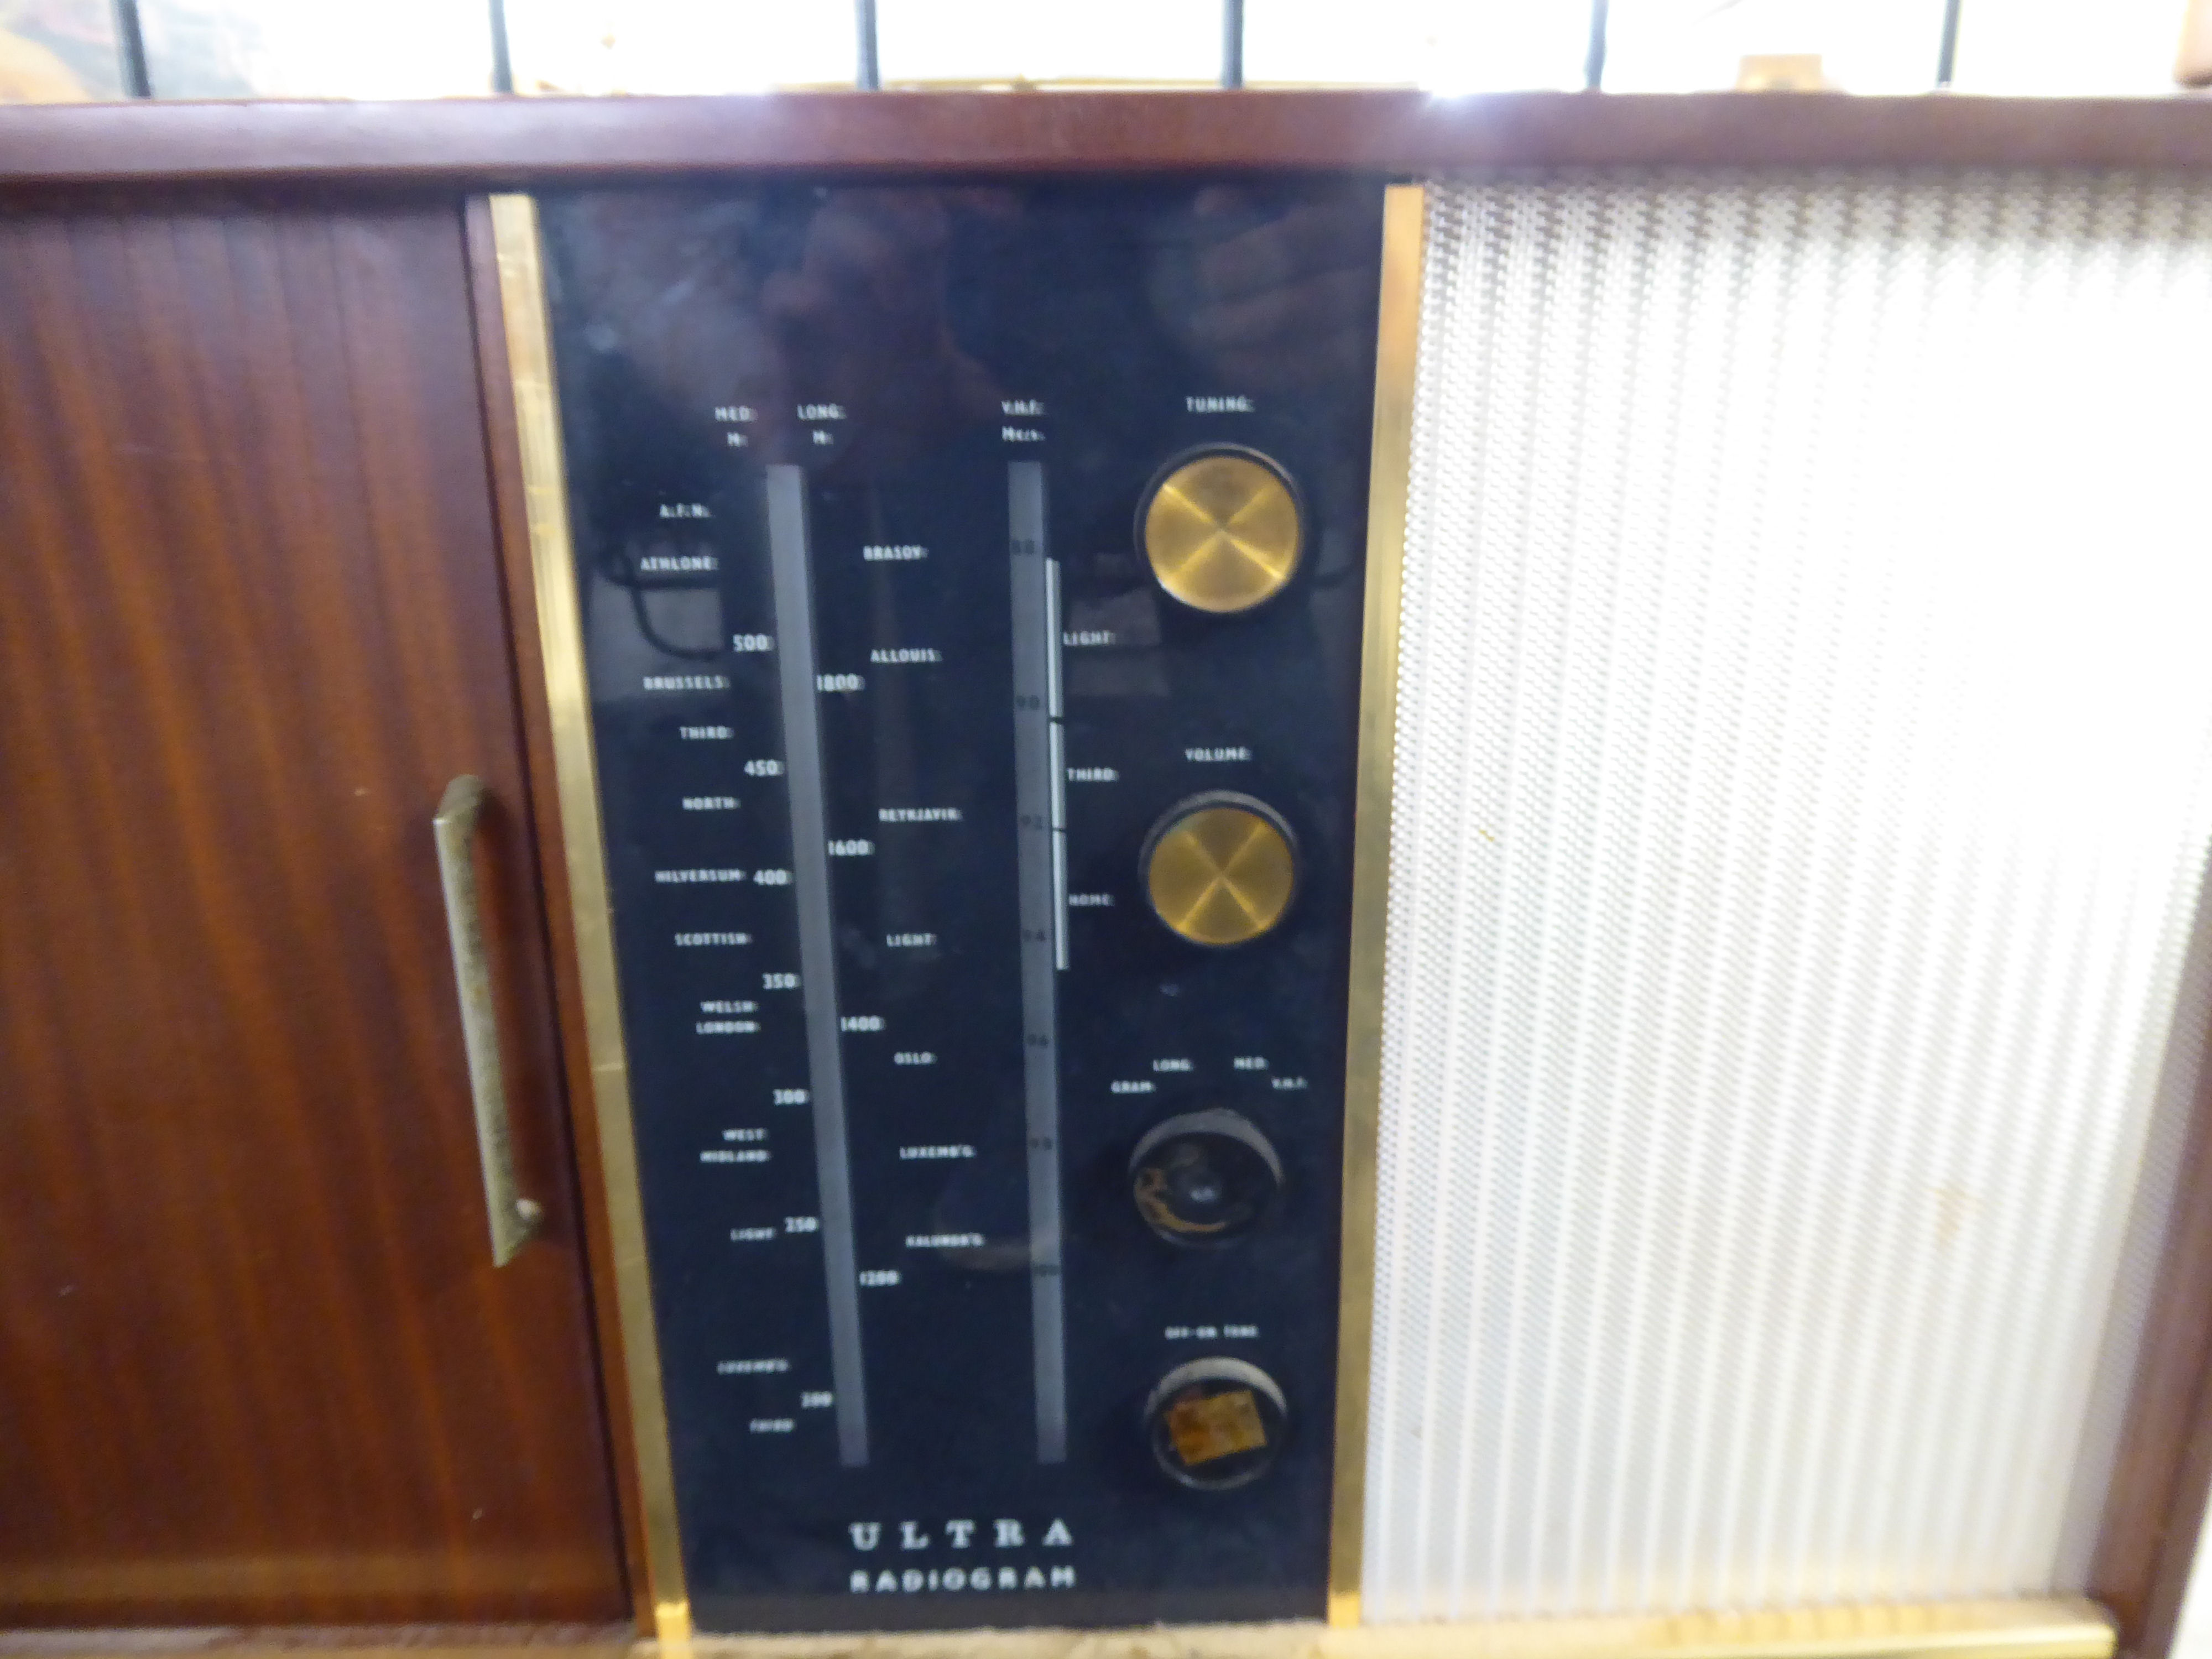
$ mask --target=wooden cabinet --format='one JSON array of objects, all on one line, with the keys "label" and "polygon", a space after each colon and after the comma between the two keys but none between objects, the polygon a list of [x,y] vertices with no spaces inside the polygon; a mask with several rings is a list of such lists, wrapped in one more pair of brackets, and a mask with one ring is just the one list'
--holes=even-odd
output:
[{"label": "wooden cabinet", "polygon": [[[457,201],[324,207],[137,197],[0,216],[0,1625],[622,1619],[628,1605],[583,1263]],[[468,772],[490,787],[478,859],[522,1188],[546,1209],[544,1237],[495,1269],[430,819],[449,779]]]}]

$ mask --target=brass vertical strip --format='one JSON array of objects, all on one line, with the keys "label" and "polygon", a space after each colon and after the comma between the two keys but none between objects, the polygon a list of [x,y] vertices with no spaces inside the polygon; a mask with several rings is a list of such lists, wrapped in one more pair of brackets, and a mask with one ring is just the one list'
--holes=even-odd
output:
[{"label": "brass vertical strip", "polygon": [[518,431],[538,623],[544,661],[559,804],[612,1251],[618,1318],[635,1438],[648,1579],[661,1643],[688,1643],[690,1628],[651,1294],[599,801],[595,759],[535,202],[526,195],[492,196],[490,208]]},{"label": "brass vertical strip", "polygon": [[1347,1027],[1339,1346],[1328,1616],[1332,1626],[1360,1623],[1370,1384],[1375,1297],[1377,1158],[1382,1048],[1383,974],[1390,869],[1402,564],[1407,515],[1416,367],[1423,273],[1425,196],[1419,184],[1389,186],[1385,200],[1370,491],[1357,781]]}]

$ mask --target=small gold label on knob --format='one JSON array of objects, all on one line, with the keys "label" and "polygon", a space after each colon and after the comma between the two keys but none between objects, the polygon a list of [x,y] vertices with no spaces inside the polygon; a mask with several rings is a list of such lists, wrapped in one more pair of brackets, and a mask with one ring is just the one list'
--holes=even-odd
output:
[{"label": "small gold label on knob", "polygon": [[1258,456],[1229,450],[1204,453],[1176,467],[1154,489],[1140,517],[1143,549],[1155,577],[1169,595],[1197,610],[1217,614],[1234,613],[1257,606],[1282,590],[1295,574],[1303,547],[1298,506],[1285,477]]},{"label": "small gold label on knob", "polygon": [[1152,908],[1170,929],[1194,943],[1214,946],[1235,945],[1258,938],[1276,926],[1289,906],[1296,880],[1295,855],[1286,831],[1256,802],[1249,805],[1203,797],[1171,812],[1151,839],[1144,873]]},{"label": "small gold label on knob", "polygon": [[1209,1395],[1192,1388],[1169,1406],[1165,1419],[1171,1443],[1185,1466],[1194,1467],[1239,1453],[1266,1448],[1268,1439],[1254,1391],[1241,1388]]}]

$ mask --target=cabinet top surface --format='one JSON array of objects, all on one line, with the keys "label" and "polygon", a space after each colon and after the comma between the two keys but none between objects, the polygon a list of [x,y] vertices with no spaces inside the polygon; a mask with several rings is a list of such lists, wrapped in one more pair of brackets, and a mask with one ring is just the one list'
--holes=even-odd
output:
[{"label": "cabinet top surface", "polygon": [[539,183],[721,173],[851,174],[1130,173],[1241,169],[1405,174],[1513,168],[1639,166],[2001,166],[2185,169],[2212,167],[2212,100],[2197,99],[2014,100],[1944,94],[1882,99],[1794,93],[1650,95],[1528,93],[1445,98],[1410,91],[795,93],[724,98],[469,99],[404,103],[284,102],[155,103],[0,107],[0,186],[141,183],[416,185],[522,189]]}]

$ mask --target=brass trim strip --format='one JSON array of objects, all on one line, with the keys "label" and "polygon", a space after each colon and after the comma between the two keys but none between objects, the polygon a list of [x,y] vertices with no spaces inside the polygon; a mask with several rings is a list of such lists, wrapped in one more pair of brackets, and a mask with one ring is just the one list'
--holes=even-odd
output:
[{"label": "brass trim strip", "polygon": [[1347,1018],[1339,1342],[1328,1622],[1337,1628],[1360,1624],[1367,1444],[1376,1270],[1376,1165],[1381,1092],[1384,961],[1390,869],[1401,583],[1407,521],[1426,206],[1424,187],[1417,184],[1389,186],[1385,199],[1367,539]]},{"label": "brass trim strip", "polygon": [[690,1626],[651,1292],[623,1027],[560,428],[534,198],[505,193],[489,198],[516,415],[538,628],[544,668],[556,775],[611,1235],[617,1308],[635,1446],[649,1589],[663,1644],[688,1641]]}]

